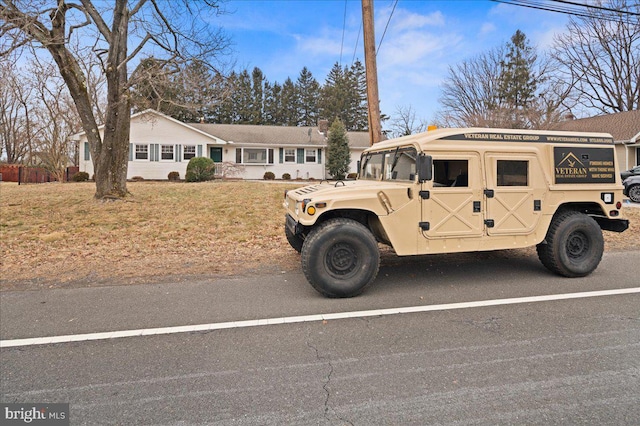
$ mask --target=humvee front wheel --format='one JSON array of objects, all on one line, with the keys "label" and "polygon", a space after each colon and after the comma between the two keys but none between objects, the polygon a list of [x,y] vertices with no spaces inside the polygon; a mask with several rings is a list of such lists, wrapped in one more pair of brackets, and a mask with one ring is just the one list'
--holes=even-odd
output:
[{"label": "humvee front wheel", "polygon": [[301,258],[303,271],[310,284],[320,293],[327,297],[352,297],[362,292],[364,288],[374,280],[378,273],[380,256],[376,240],[372,234],[363,224],[350,219],[336,218],[327,221],[310,233],[304,241]]},{"label": "humvee front wheel", "polygon": [[546,268],[560,275],[568,277],[581,277],[590,274],[599,265],[604,249],[604,242],[601,229],[595,220],[585,214],[575,211],[566,211],[553,218],[544,242],[537,246],[537,252],[540,260]]}]

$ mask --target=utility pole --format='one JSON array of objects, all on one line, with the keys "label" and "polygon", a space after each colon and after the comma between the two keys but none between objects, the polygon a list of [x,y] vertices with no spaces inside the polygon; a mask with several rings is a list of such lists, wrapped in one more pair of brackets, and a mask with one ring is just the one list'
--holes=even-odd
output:
[{"label": "utility pole", "polygon": [[382,141],[382,133],[380,113],[377,76],[376,53],[373,15],[373,0],[362,0],[363,31],[364,39],[365,62],[367,93],[369,131],[370,139],[370,145]]}]

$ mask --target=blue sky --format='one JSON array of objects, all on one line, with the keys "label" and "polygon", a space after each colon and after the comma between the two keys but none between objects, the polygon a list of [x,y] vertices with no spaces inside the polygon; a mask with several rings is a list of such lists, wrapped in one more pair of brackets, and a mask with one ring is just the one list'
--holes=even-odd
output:
[{"label": "blue sky", "polygon": [[[446,75],[448,67],[505,42],[519,29],[527,35],[533,45],[543,52],[551,45],[554,34],[563,31],[567,19],[565,15],[481,0],[435,1],[399,0],[389,21],[395,0],[374,0],[374,7],[377,45],[388,22],[388,27],[378,53],[378,77],[382,113],[392,116],[397,106],[412,107],[421,119],[431,120],[438,109],[441,82]],[[216,18],[214,23],[223,27],[232,40],[236,69],[259,67],[269,81],[282,83],[288,76],[295,80],[305,65],[321,84],[335,62],[350,66],[354,58],[364,61],[361,27],[361,0],[261,0],[228,0],[225,8],[232,13]]]}]

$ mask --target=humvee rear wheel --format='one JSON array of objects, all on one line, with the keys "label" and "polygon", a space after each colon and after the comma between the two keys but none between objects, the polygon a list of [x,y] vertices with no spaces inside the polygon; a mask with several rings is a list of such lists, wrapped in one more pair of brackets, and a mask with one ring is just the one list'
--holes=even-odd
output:
[{"label": "humvee rear wheel", "polygon": [[364,288],[374,280],[378,273],[380,257],[376,239],[365,226],[353,220],[342,218],[338,218],[329,220],[310,233],[304,241],[301,258],[303,271],[307,279],[317,291],[327,297],[352,297],[362,292]]},{"label": "humvee rear wheel", "polygon": [[604,249],[604,243],[601,229],[594,219],[582,213],[574,211],[567,211],[560,214],[553,219],[546,236],[545,241],[537,246],[538,255],[543,265],[553,272],[568,277],[581,277],[590,274],[599,265]]},{"label": "humvee rear wheel", "polygon": [[301,237],[292,233],[286,225],[285,226],[285,235],[291,247],[293,248],[299,253],[301,252],[304,241]]}]

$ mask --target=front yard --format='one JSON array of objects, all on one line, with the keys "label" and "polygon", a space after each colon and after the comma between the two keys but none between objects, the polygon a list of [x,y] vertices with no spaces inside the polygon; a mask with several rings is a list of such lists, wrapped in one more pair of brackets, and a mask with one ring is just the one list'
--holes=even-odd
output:
[{"label": "front yard", "polygon": [[[164,279],[189,279],[199,276],[224,276],[253,273],[257,271],[272,272],[299,268],[299,255],[288,246],[283,230],[284,212],[281,204],[284,190],[305,184],[304,182],[280,183],[214,181],[195,184],[159,182],[134,182],[127,184],[132,196],[124,202],[98,202],[93,199],[94,183],[19,185],[12,183],[0,182],[1,286],[2,290],[154,282]],[[631,228],[623,234],[605,232],[606,251],[640,249],[640,208],[624,208],[624,213],[631,221]]]}]

